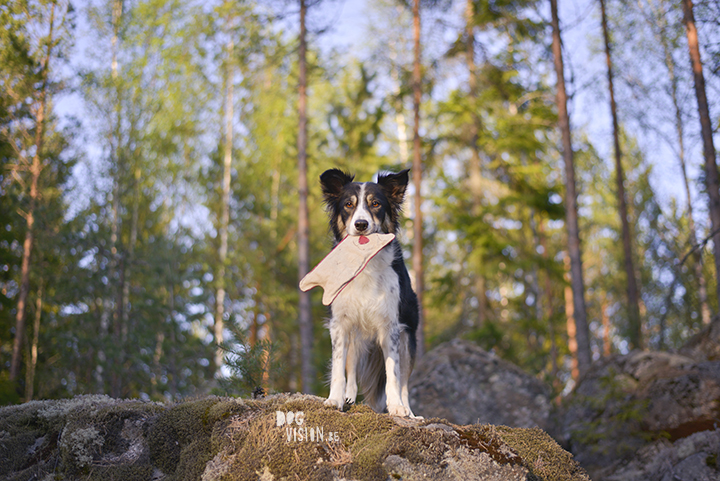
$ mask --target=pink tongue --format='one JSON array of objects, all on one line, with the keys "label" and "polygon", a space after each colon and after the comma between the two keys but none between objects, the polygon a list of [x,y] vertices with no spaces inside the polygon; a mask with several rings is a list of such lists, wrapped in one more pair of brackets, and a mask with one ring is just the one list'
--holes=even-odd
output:
[{"label": "pink tongue", "polygon": [[365,236],[360,236],[359,241],[360,244],[363,245],[368,243],[369,242],[369,238]]}]

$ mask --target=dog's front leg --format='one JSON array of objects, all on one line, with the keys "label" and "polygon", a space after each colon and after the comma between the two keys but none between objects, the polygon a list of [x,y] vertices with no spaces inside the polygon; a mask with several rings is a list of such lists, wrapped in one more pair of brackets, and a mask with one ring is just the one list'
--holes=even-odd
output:
[{"label": "dog's front leg", "polygon": [[345,402],[345,369],[348,345],[348,337],[346,332],[338,326],[340,323],[333,319],[330,325],[330,332],[332,344],[332,361],[330,391],[329,396],[324,404],[330,406],[342,409]]},{"label": "dog's front leg", "polygon": [[400,368],[399,343],[400,331],[399,326],[391,329],[389,333],[382,339],[381,344],[385,360],[386,376],[386,387],[387,411],[391,415],[408,417],[411,413],[408,407],[403,405],[401,397],[400,376]]},{"label": "dog's front leg", "polygon": [[353,339],[348,342],[346,365],[347,379],[345,391],[345,403],[351,405],[355,403],[357,395],[357,364],[358,360],[357,355],[358,351],[357,340]]}]

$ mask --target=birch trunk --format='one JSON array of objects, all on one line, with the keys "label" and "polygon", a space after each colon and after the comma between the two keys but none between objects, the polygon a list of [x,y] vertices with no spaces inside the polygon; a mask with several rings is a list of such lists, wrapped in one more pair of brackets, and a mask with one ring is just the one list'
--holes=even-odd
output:
[{"label": "birch trunk", "polygon": [[418,300],[419,321],[417,331],[417,355],[418,360],[424,353],[425,348],[423,296],[424,292],[423,253],[423,220],[421,207],[422,201],[421,186],[422,178],[421,138],[419,133],[421,92],[421,76],[420,23],[420,0],[414,0],[413,9],[414,55],[413,80],[413,96],[414,120],[413,133],[414,137],[413,168],[413,182],[415,189],[414,195],[413,250],[413,268],[415,275],[415,288]]},{"label": "birch trunk", "polygon": [[38,186],[40,176],[44,166],[41,156],[44,142],[46,113],[49,85],[48,85],[50,62],[52,51],[55,22],[55,3],[51,3],[51,10],[47,47],[42,66],[42,83],[35,109],[35,124],[36,128],[34,142],[35,152],[29,169],[31,177],[28,208],[25,214],[26,224],[26,231],[23,243],[23,254],[21,264],[21,273],[17,308],[15,320],[15,334],[12,353],[9,379],[14,382],[19,379],[22,361],[22,349],[26,328],[26,305],[29,293],[30,283],[30,272],[32,252],[34,245],[35,212],[39,198]]},{"label": "birch trunk", "polygon": [[[482,174],[480,154],[478,145],[480,126],[480,118],[476,115],[472,115],[472,122],[470,126],[470,145],[471,157],[468,167],[470,192],[472,196],[474,216],[480,221],[482,196]],[[473,19],[474,7],[474,0],[468,0],[466,6],[466,35],[467,39],[466,52],[466,64],[469,76],[469,97],[473,110],[476,106],[477,96],[477,74],[474,56],[474,48],[475,40]],[[486,279],[481,271],[484,256],[480,255],[475,278],[475,292],[478,304],[478,308],[476,321],[477,327],[482,327],[487,319]]]},{"label": "birch trunk", "polygon": [[[119,84],[118,61],[119,39],[120,24],[123,11],[123,0],[113,0],[112,7],[112,26],[113,34],[111,40],[111,74],[115,90],[115,115],[113,131],[111,139],[111,156],[113,177],[112,200],[112,211],[110,247],[110,278],[112,283],[117,279],[117,289],[114,293],[112,322],[113,320],[113,334],[116,340],[120,340],[122,336],[123,302],[124,279],[118,245],[120,233],[120,202],[121,151],[121,89]],[[120,397],[121,391],[121,381],[117,371],[122,362],[120,358],[111,358],[108,364],[110,374],[110,394],[114,397]]]},{"label": "birch trunk", "polygon": [[[309,219],[307,201],[308,193],[307,170],[307,145],[306,88],[307,79],[306,50],[306,14],[307,8],[305,0],[300,0],[300,37],[299,60],[299,100],[298,167],[299,175],[298,179],[299,201],[298,230],[298,245],[299,279],[303,278],[309,271]],[[312,361],[312,346],[313,340],[310,296],[309,292],[299,292],[299,322],[301,357],[301,370],[302,392],[310,394],[314,393],[314,369]]]},{"label": "birch trunk", "polygon": [[220,239],[218,267],[216,282],[217,287],[214,320],[214,338],[217,345],[214,360],[217,374],[223,364],[224,352],[220,346],[223,341],[225,302],[226,293],[225,286],[226,264],[228,245],[229,208],[232,159],[233,133],[233,107],[234,97],[233,82],[233,70],[232,57],[234,46],[233,40],[229,40],[227,48],[226,76],[225,80],[226,88],[225,111],[225,133],[221,209],[219,229],[218,235]]}]

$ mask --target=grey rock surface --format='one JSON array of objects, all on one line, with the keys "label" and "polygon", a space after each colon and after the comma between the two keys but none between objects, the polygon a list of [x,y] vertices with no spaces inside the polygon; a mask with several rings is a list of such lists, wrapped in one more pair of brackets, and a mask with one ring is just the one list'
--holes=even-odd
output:
[{"label": "grey rock surface", "polygon": [[692,358],[697,361],[713,361],[720,360],[720,316],[716,316],[710,324],[691,338],[679,351],[680,354]]},{"label": "grey rock surface", "polygon": [[441,417],[458,424],[486,423],[528,428],[536,426],[547,430],[550,426],[550,416],[551,404],[547,387],[539,380],[523,371],[518,367],[489,353],[470,341],[457,339],[441,345],[429,352],[417,363],[410,382],[410,401],[415,414],[427,417]]},{"label": "grey rock surface", "polygon": [[717,465],[720,454],[720,430],[698,432],[673,443],[667,440],[658,440],[640,449],[632,459],[604,470],[599,470],[593,479],[597,481],[626,481],[647,480],[670,481],[720,481],[720,472]]},{"label": "grey rock surface", "polygon": [[[615,479],[610,474],[635,471],[654,450],[662,448],[667,451],[665,455],[659,455],[658,461],[674,469],[687,470],[689,465],[700,466],[695,462],[700,458],[687,458],[694,452],[688,451],[686,455],[671,456],[671,446],[678,445],[683,453],[688,447],[682,441],[695,433],[714,432],[720,424],[720,361],[698,361],[684,355],[674,353],[634,351],[626,355],[616,355],[595,363],[580,381],[573,394],[564,401],[557,431],[564,446],[571,451],[594,480]],[[678,463],[686,458],[691,459],[681,466],[673,464],[672,459],[678,459]],[[651,476],[633,479],[663,479]]]}]

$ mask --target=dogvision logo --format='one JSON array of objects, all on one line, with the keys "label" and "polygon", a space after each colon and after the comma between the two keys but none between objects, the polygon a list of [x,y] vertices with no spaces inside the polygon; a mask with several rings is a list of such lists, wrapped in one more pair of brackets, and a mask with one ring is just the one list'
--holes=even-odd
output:
[{"label": "dogvision logo", "polygon": [[290,411],[288,412],[276,411],[276,427],[281,427],[285,426],[286,442],[313,442],[317,443],[324,442],[340,442],[338,432],[326,432],[322,426],[308,427],[305,423],[305,416],[303,411],[294,412]]}]

